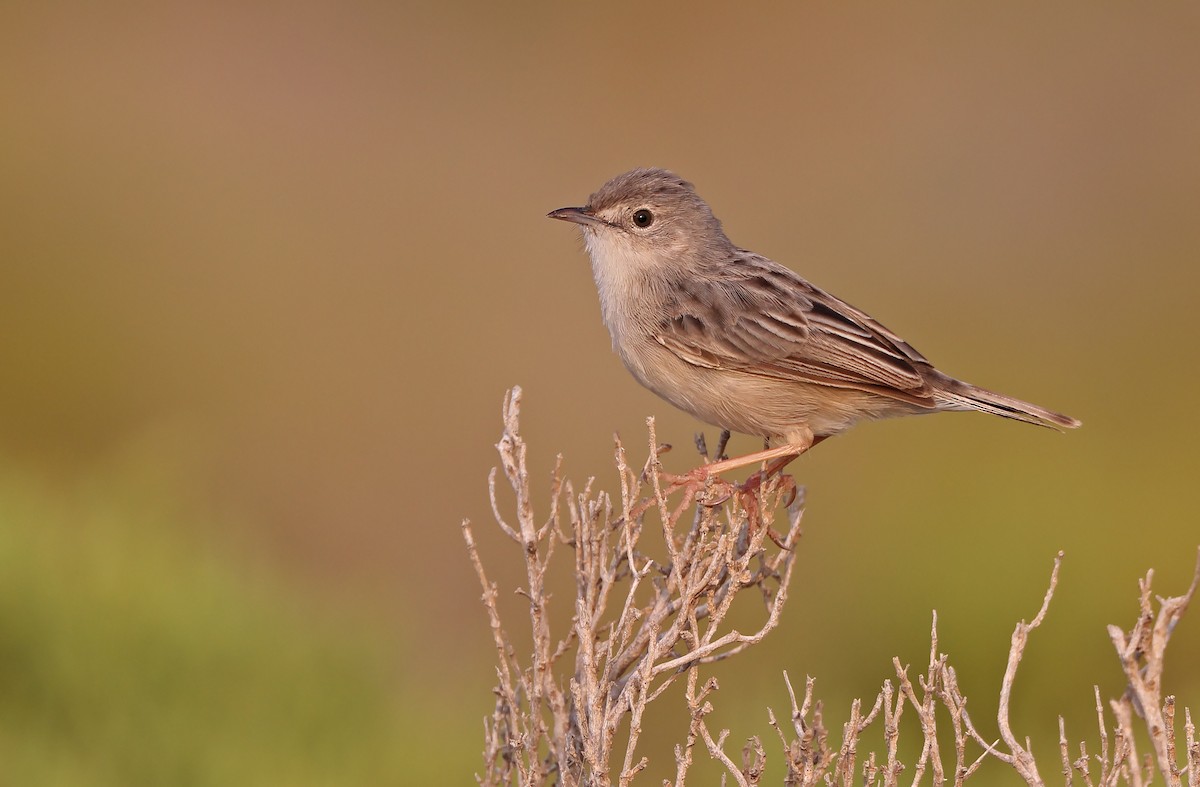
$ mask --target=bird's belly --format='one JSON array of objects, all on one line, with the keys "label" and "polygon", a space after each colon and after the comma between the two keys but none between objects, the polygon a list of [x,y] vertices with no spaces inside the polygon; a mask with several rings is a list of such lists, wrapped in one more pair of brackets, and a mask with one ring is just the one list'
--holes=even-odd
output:
[{"label": "bird's belly", "polygon": [[[845,430],[860,419],[882,417],[893,414],[898,402],[868,392],[803,382],[779,380],[731,370],[704,368],[687,363],[664,348],[642,346],[643,353],[622,356],[626,366],[639,382],[675,406],[706,422],[735,432],[789,441],[806,429],[818,437],[830,436]],[[651,361],[642,354],[656,353]]]}]

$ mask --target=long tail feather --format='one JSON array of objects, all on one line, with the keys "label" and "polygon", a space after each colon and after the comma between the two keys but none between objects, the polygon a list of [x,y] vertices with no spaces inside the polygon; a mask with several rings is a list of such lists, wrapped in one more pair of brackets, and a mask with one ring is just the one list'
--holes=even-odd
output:
[{"label": "long tail feather", "polygon": [[1049,410],[1030,403],[974,386],[957,380],[949,379],[937,395],[938,402],[944,409],[959,410],[977,410],[1036,425],[1060,430],[1077,428],[1081,425],[1081,421],[1060,413]]}]

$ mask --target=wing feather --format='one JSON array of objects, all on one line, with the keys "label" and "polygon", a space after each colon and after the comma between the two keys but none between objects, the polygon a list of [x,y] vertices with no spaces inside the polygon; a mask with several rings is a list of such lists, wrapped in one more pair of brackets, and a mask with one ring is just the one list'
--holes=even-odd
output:
[{"label": "wing feather", "polygon": [[903,340],[864,313],[812,285],[787,268],[750,252],[739,250],[733,260],[716,268],[714,275],[696,276],[677,284],[679,296],[653,337],[686,362],[707,368],[734,370],[776,379],[865,390],[928,407],[936,405],[928,379],[934,370],[927,360]]}]

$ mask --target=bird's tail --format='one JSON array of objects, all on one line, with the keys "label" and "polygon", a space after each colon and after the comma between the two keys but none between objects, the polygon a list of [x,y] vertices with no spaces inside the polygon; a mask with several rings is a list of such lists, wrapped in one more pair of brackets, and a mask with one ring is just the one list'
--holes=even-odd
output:
[{"label": "bird's tail", "polygon": [[1060,413],[1043,408],[1036,405],[952,379],[947,379],[936,396],[942,409],[951,410],[977,410],[1036,425],[1059,430],[1076,428],[1081,425],[1081,421]]}]

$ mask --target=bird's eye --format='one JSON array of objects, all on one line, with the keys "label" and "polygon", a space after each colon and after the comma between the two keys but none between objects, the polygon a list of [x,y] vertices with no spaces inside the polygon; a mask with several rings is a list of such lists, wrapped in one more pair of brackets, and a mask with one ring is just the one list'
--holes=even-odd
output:
[{"label": "bird's eye", "polygon": [[650,210],[643,208],[634,212],[632,216],[633,223],[640,228],[644,228],[648,227],[652,224],[654,217]]}]

